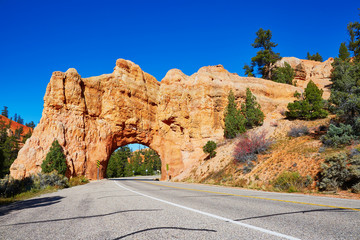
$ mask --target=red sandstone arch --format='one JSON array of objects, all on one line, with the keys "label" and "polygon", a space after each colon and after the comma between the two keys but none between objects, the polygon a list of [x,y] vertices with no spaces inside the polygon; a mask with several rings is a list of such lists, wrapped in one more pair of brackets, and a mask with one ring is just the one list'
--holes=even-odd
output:
[{"label": "red sandstone arch", "polygon": [[155,78],[141,70],[139,66],[129,61],[118,59],[113,73],[89,78],[82,78],[75,69],[69,69],[66,73],[54,72],[47,87],[44,99],[44,107],[41,120],[34,130],[32,137],[28,140],[20,151],[10,170],[12,176],[16,178],[22,178],[41,171],[41,165],[53,141],[57,139],[63,149],[66,156],[68,168],[67,176],[85,175],[91,179],[95,179],[97,174],[96,163],[98,159],[101,163],[100,178],[104,178],[107,163],[111,154],[116,148],[131,143],[141,143],[155,150],[160,156],[162,163],[162,180],[166,176],[165,166],[169,164],[169,175],[180,178],[187,176],[193,166],[205,157],[201,147],[209,140],[219,140],[223,138],[223,111],[227,103],[227,95],[232,88],[239,102],[245,97],[246,88],[249,87],[256,96],[264,112],[268,113],[286,107],[287,103],[293,100],[293,92],[302,90],[295,87],[255,78],[243,78],[228,72],[220,65],[201,68],[198,72],[188,77],[179,70],[170,70],[160,84]]}]

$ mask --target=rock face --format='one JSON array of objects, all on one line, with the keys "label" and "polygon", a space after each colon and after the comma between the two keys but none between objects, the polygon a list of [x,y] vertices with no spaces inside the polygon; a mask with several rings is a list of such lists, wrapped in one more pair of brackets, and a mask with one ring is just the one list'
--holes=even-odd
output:
[{"label": "rock face", "polygon": [[296,85],[302,88],[306,88],[307,84],[311,80],[320,88],[324,89],[323,98],[328,99],[330,96],[330,83],[331,85],[330,78],[332,69],[333,69],[331,64],[335,61],[332,57],[323,62],[308,60],[299,59],[294,57],[284,57],[275,63],[273,67],[284,67],[286,61],[295,71],[295,76],[294,81],[296,81]]},{"label": "rock face", "polygon": [[16,178],[22,178],[31,174],[41,171],[41,163],[45,158],[54,139],[58,140],[63,149],[66,156],[68,169],[67,176],[85,175],[91,179],[96,179],[97,175],[96,161],[100,161],[100,178],[105,177],[106,167],[111,154],[119,147],[132,143],[141,143],[153,149],[160,155],[162,163],[162,179],[171,178],[183,178],[187,176],[190,170],[199,160],[206,157],[202,150],[202,146],[209,140],[217,141],[223,139],[224,117],[224,110],[227,104],[227,97],[231,88],[234,92],[238,103],[243,102],[245,98],[246,88],[250,89],[256,97],[267,117],[272,117],[284,109],[289,102],[294,100],[293,95],[296,90],[301,92],[301,88],[257,78],[240,77],[236,74],[231,74],[220,65],[201,68],[198,72],[190,76],[183,74],[180,70],[174,69],[169,71],[161,82],[141,70],[139,66],[127,60],[118,59],[113,73],[89,78],[82,78],[75,69],[69,69],[66,73],[54,72],[47,87],[44,99],[44,108],[41,120],[35,129],[32,136],[20,151],[17,158],[11,167],[11,175]]}]

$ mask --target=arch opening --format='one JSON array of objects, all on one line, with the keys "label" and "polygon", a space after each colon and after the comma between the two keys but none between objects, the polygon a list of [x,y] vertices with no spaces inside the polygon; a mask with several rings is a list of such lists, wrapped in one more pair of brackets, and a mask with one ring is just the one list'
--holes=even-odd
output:
[{"label": "arch opening", "polygon": [[161,159],[158,153],[153,149],[147,146],[137,143],[139,144],[128,144],[120,147],[115,150],[111,155],[105,167],[105,177],[108,178],[130,177],[133,176],[153,176],[155,175],[160,177],[161,173]]}]

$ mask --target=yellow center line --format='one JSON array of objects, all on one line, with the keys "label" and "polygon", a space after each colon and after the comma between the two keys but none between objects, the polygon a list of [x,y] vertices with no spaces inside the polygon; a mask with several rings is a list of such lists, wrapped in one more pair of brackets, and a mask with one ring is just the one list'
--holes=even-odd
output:
[{"label": "yellow center line", "polygon": [[244,195],[227,193],[221,192],[217,192],[205,190],[194,189],[181,187],[171,186],[166,185],[162,184],[143,181],[138,180],[139,182],[166,187],[171,188],[186,190],[191,191],[202,192],[215,194],[233,196],[241,197],[246,198],[258,199],[265,200],[283,202],[298,204],[326,207],[330,208],[343,209],[356,211],[360,211],[360,209],[347,207],[343,207],[328,205],[319,204],[302,202],[296,201],[284,200],[261,197]]}]

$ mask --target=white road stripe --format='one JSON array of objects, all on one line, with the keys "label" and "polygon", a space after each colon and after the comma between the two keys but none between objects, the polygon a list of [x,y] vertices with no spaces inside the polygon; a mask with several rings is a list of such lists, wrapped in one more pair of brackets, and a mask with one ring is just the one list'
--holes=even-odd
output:
[{"label": "white road stripe", "polygon": [[194,212],[207,216],[224,221],[228,222],[245,227],[251,229],[266,233],[272,235],[283,238],[291,240],[299,240],[301,239],[297,238],[283,234],[269,230],[251,225],[243,223],[237,221],[209,213],[198,210],[174,203],[154,197],[135,191],[128,188],[119,184],[115,181],[114,182],[115,184],[122,188],[142,196],[155,200],[171,205],[188,210]]}]

